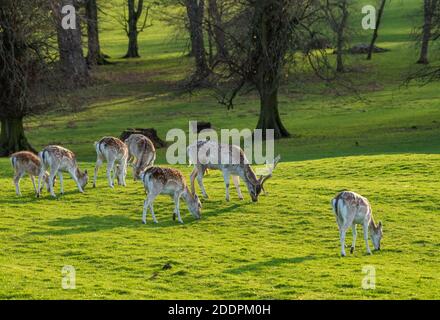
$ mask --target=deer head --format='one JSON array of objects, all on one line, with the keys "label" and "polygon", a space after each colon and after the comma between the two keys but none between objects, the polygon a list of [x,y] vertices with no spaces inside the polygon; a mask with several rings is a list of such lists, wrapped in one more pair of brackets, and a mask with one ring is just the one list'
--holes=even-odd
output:
[{"label": "deer head", "polygon": [[86,170],[82,173],[78,168],[77,170],[77,177],[80,184],[83,189],[84,189],[88,182],[88,171]]},{"label": "deer head", "polygon": [[381,220],[377,225],[376,227],[373,222],[371,225],[370,232],[370,236],[374,246],[375,250],[380,250],[381,246],[381,244],[380,243],[383,236],[383,226]]},{"label": "deer head", "polygon": [[249,193],[251,197],[253,202],[258,202],[258,197],[263,190],[266,193],[264,189],[264,183],[272,177],[273,172],[281,158],[279,154],[274,160],[274,162],[269,169],[269,173],[265,175],[261,175],[259,179],[258,179],[253,171],[249,165],[246,166],[245,171],[245,181],[247,185]]}]

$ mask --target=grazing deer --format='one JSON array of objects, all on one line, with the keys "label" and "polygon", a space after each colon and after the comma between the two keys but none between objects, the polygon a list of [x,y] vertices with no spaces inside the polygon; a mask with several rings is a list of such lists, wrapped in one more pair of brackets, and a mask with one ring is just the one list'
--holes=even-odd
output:
[{"label": "grazing deer", "polygon": [[[243,179],[246,185],[253,202],[257,202],[259,194],[263,191],[265,194],[264,184],[271,176],[280,159],[280,155],[276,158],[268,174],[257,178],[248,161],[243,151],[240,147],[234,145],[222,144],[212,141],[199,141],[189,146],[187,150],[190,164],[194,164],[194,169],[191,175],[191,190],[194,195],[195,191],[195,184],[194,184],[196,177],[204,197],[208,198],[203,182],[204,173],[209,169],[220,170],[222,171],[226,189],[226,201],[230,201],[229,190],[230,176],[232,176],[233,182],[236,188],[240,200],[244,200],[240,189],[239,182],[239,178]],[[198,152],[202,147],[205,152]],[[210,152],[210,150],[217,150],[217,153]]]},{"label": "grazing deer", "polygon": [[49,183],[50,193],[53,197],[56,197],[53,187],[53,182],[57,173],[60,181],[60,190],[61,194],[64,194],[63,183],[63,177],[62,172],[68,172],[75,181],[80,192],[83,193],[88,180],[88,176],[87,169],[82,173],[78,167],[75,154],[71,151],[60,146],[53,145],[45,147],[39,154],[41,162],[38,184],[38,189],[40,189],[41,182],[45,173],[46,167],[50,167]]},{"label": "grazing deer", "polygon": [[[125,181],[127,170],[127,165],[129,154],[128,150],[127,145],[118,138],[110,137],[104,137],[99,141],[94,144],[97,155],[97,159],[94,171],[93,187],[96,188],[96,182],[99,168],[101,167],[104,161],[107,161],[107,173],[108,183],[110,188],[114,188],[114,175],[112,178],[112,170],[116,177],[119,185],[126,186],[126,181]],[[119,165],[114,166],[117,161]]]},{"label": "grazing deer", "polygon": [[[36,185],[34,177],[38,177],[40,173],[41,162],[39,158],[34,154],[30,152],[26,151],[22,151],[12,154],[10,158],[12,166],[15,172],[13,178],[17,195],[21,196],[21,193],[19,184],[21,179],[26,173],[30,176],[36,195],[43,190],[43,185],[38,192]],[[43,177],[44,181],[47,187],[47,190],[50,191],[49,182],[49,175],[47,171],[45,171]]]},{"label": "grazing deer", "polygon": [[132,161],[133,171],[133,177],[135,181],[140,179],[141,173],[148,167],[153,166],[156,159],[156,151],[153,142],[149,139],[143,135],[139,134],[131,134],[125,141],[126,145],[128,146],[130,163]]},{"label": "grazing deer", "polygon": [[191,193],[188,188],[184,177],[180,171],[171,168],[149,167],[140,175],[143,182],[145,189],[148,193],[147,197],[144,203],[142,221],[145,225],[148,208],[150,209],[154,223],[158,223],[154,213],[153,204],[156,197],[160,194],[170,195],[174,199],[175,207],[173,217],[173,221],[177,216],[179,223],[183,223],[180,213],[179,204],[181,196],[184,199],[192,215],[197,219],[201,219],[201,210],[202,206],[197,195]]},{"label": "grazing deer", "polygon": [[366,243],[367,253],[371,255],[368,239],[368,232],[370,234],[375,250],[380,250],[380,243],[383,236],[382,226],[382,222],[380,222],[376,225],[373,218],[371,205],[367,199],[353,192],[345,191],[338,194],[332,201],[333,210],[336,215],[336,218],[340,233],[341,251],[341,256],[346,256],[345,249],[345,240],[346,232],[351,225],[353,233],[353,239],[350,253],[354,253],[357,233],[356,229],[356,225],[361,224],[363,227],[364,238]]}]

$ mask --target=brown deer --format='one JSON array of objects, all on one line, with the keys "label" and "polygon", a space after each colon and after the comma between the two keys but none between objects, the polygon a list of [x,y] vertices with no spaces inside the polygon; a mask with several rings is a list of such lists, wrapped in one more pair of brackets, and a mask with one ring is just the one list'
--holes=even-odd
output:
[{"label": "brown deer", "polygon": [[125,141],[129,151],[129,162],[131,162],[133,167],[133,177],[135,181],[140,179],[140,174],[148,167],[153,166],[156,159],[156,151],[153,142],[149,139],[143,135],[139,134],[131,134]]},{"label": "brown deer", "polygon": [[[118,138],[110,137],[104,137],[99,141],[95,143],[95,148],[97,155],[97,159],[94,172],[93,187],[96,188],[96,182],[99,168],[100,168],[105,160],[107,163],[107,173],[108,183],[110,188],[114,188],[114,177],[111,176],[113,171],[117,179],[119,185],[126,186],[126,181],[125,181],[127,170],[127,165],[129,154],[128,150],[127,145]],[[119,165],[114,166],[117,161]]]},{"label": "brown deer", "polygon": [[353,253],[355,249],[356,235],[357,237],[356,225],[361,224],[363,228],[364,239],[366,243],[367,254],[371,254],[368,239],[368,233],[369,233],[376,251],[381,249],[380,243],[383,236],[382,222],[380,222],[376,225],[373,218],[371,205],[367,199],[354,192],[345,191],[338,194],[331,202],[333,210],[335,214],[340,233],[341,253],[342,256],[346,256],[345,249],[345,240],[346,232],[351,225],[353,233],[353,240],[350,252]]},{"label": "brown deer", "polygon": [[54,197],[56,197],[53,187],[53,182],[57,173],[60,181],[60,190],[61,194],[64,194],[63,183],[63,177],[62,172],[68,172],[76,183],[79,191],[83,193],[88,180],[88,174],[86,169],[83,173],[80,170],[77,163],[75,154],[71,151],[60,146],[52,145],[43,149],[39,154],[41,165],[38,183],[38,189],[39,189],[47,167],[50,167],[49,183],[50,189],[50,194]]},{"label": "brown deer", "polygon": [[169,195],[174,199],[175,207],[173,217],[173,221],[177,216],[179,223],[183,223],[180,213],[179,205],[181,196],[185,200],[192,215],[197,219],[201,219],[201,210],[202,206],[197,195],[191,193],[188,188],[182,173],[176,169],[156,167],[149,167],[140,175],[143,182],[145,189],[148,193],[147,197],[144,203],[142,222],[146,225],[146,216],[149,208],[150,209],[154,223],[158,223],[154,213],[153,203],[156,197],[161,194]]},{"label": "brown deer", "polygon": [[[26,174],[30,176],[33,186],[35,192],[37,196],[43,190],[43,185],[38,191],[35,181],[35,177],[38,177],[40,173],[41,163],[40,159],[34,154],[30,152],[26,151],[23,151],[12,154],[10,158],[12,166],[14,170],[14,178],[13,178],[17,195],[21,196],[21,193],[19,184],[22,177]],[[50,191],[49,182],[49,175],[47,171],[44,171],[43,179],[47,187],[47,190]]]}]

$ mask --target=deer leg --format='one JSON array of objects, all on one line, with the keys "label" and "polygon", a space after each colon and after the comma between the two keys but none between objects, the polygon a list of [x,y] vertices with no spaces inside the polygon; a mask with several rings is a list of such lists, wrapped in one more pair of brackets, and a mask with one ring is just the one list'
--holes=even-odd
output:
[{"label": "deer leg", "polygon": [[158,222],[155,215],[153,205],[153,203],[150,204],[150,209],[154,223],[157,224]]},{"label": "deer leg", "polygon": [[132,165],[133,173],[133,180],[136,181],[137,181],[136,176],[136,170],[138,167],[140,163],[140,161],[141,160],[137,159],[130,165]]},{"label": "deer leg", "polygon": [[70,174],[72,178],[75,182],[77,185],[77,187],[80,193],[84,193],[84,191],[81,185],[77,176],[76,175],[76,168],[74,168],[68,172],[70,173]]},{"label": "deer leg", "polygon": [[240,184],[239,180],[240,181],[238,176],[232,176],[232,179],[238,194],[239,199],[242,200],[244,199],[240,188]]},{"label": "deer leg", "polygon": [[146,217],[148,210],[149,207],[150,209],[154,223],[158,223],[154,213],[153,203],[158,194],[156,193],[149,192],[147,198],[144,203],[144,209],[142,219],[142,221],[145,225],[146,223]]},{"label": "deer leg", "polygon": [[[44,162],[42,162],[38,178],[38,189],[37,198],[40,197],[41,191],[41,183],[46,171],[45,167],[43,163]],[[49,185],[49,190],[51,190],[50,187]],[[51,182],[49,179],[49,183]],[[52,186],[53,188],[53,185]]]},{"label": "deer leg", "polygon": [[21,196],[20,186],[19,185],[20,181],[24,174],[24,171],[23,173],[19,173],[15,175],[13,180],[14,180],[15,187],[16,191],[16,195]]},{"label": "deer leg", "polygon": [[93,188],[96,188],[96,184],[98,172],[100,167],[102,166],[103,162],[102,158],[98,156],[95,167],[94,171]]},{"label": "deer leg", "polygon": [[37,188],[34,177],[33,175],[30,175],[30,178],[33,185],[34,190],[36,194],[38,193]]},{"label": "deer leg", "polygon": [[368,223],[364,223],[363,225],[363,229],[364,239],[366,244],[367,254],[371,255],[371,250],[369,246],[368,235],[368,229],[369,231],[368,227],[369,227]]},{"label": "deer leg", "polygon": [[63,177],[62,172],[60,171],[59,170],[58,174],[60,182],[60,192],[63,196],[64,192],[63,179]]},{"label": "deer leg", "polygon": [[224,171],[223,173],[224,183],[225,181],[226,197],[226,201],[229,202],[230,200],[229,190],[230,182],[230,174],[228,172]]},{"label": "deer leg", "polygon": [[191,192],[193,194],[195,194],[195,180],[197,176],[197,169],[195,166],[190,176]]},{"label": "deer leg", "polygon": [[108,183],[110,188],[114,188],[114,182],[112,176],[112,171],[114,166],[115,160],[113,159],[111,160],[109,160],[107,166],[107,173]]},{"label": "deer leg", "polygon": [[356,224],[353,223],[352,228],[352,232],[353,236],[352,245],[350,251],[351,254],[353,254],[355,250],[355,247],[357,235]]},{"label": "deer leg", "polygon": [[122,160],[121,171],[122,169],[122,184],[125,188],[126,186],[126,179],[128,163],[128,159],[124,159],[126,160]]},{"label": "deer leg", "polygon": [[197,172],[197,180],[202,192],[203,197],[205,198],[209,198],[206,192],[203,182],[203,177],[204,173],[203,170],[198,169]]},{"label": "deer leg", "polygon": [[148,212],[149,203],[148,202],[148,198],[146,198],[144,202],[143,212],[142,219],[143,224],[146,224],[146,216]]},{"label": "deer leg", "polygon": [[345,257],[346,256],[345,249],[345,244],[346,230],[345,228],[341,228],[340,232],[340,236],[341,252],[341,256]]},{"label": "deer leg", "polygon": [[175,211],[177,215],[178,221],[179,223],[183,224],[183,221],[181,217],[180,210],[180,201],[181,193],[176,192],[174,196],[175,207]]},{"label": "deer leg", "polygon": [[[58,172],[59,167],[53,166],[52,165],[49,177],[49,181],[50,185],[49,187],[50,189],[50,193],[52,197],[56,198],[56,194],[55,196],[53,185],[54,185],[54,179],[56,175]],[[62,182],[60,182],[61,187],[62,186]]]}]

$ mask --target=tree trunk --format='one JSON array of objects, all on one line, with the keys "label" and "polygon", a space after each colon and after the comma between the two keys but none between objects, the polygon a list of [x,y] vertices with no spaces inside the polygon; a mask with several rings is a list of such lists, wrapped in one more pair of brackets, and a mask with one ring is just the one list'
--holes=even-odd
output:
[{"label": "tree trunk", "polygon": [[128,28],[128,33],[127,33],[129,40],[128,49],[126,54],[123,58],[140,58],[139,52],[138,43],[138,29],[137,25],[139,18],[142,14],[143,6],[143,0],[138,0],[138,10],[135,9],[135,0],[128,0],[128,22],[127,20]]},{"label": "tree trunk", "polygon": [[429,46],[429,42],[431,38],[432,21],[437,1],[438,0],[424,0],[424,24],[422,34],[422,39],[420,57],[417,63],[420,64],[429,64],[428,56]]},{"label": "tree trunk", "polygon": [[194,76],[197,78],[204,78],[208,73],[208,67],[206,57],[206,53],[204,45],[203,25],[204,9],[204,0],[185,0],[185,1],[189,23],[192,51],[195,58],[196,70]]},{"label": "tree trunk", "polygon": [[71,84],[83,84],[89,80],[89,74],[87,64],[83,54],[80,20],[78,17],[76,20],[76,29],[64,29],[61,22],[63,17],[61,12],[61,8],[66,5],[72,5],[76,7],[78,13],[77,1],[73,0],[63,0],[59,2],[55,2],[54,7],[54,12],[57,23],[57,32],[60,61],[60,66],[66,80]]},{"label": "tree trunk", "polygon": [[25,136],[22,118],[6,118],[1,120],[0,146],[0,156],[8,156],[15,152],[27,150],[36,153],[35,149],[30,145]]},{"label": "tree trunk", "polygon": [[126,55],[125,54],[124,58],[138,58],[140,57],[138,45],[138,34],[137,30],[133,29],[131,29],[128,36],[129,37],[129,41],[128,48]]},{"label": "tree trunk", "polygon": [[86,3],[87,32],[88,38],[88,50],[87,63],[91,66],[99,65],[103,65],[108,63],[103,54],[101,53],[99,37],[98,16],[98,9],[97,5],[96,0],[88,0]]},{"label": "tree trunk", "polygon": [[378,33],[385,6],[386,2],[386,0],[382,0],[381,5],[378,12],[378,16],[376,22],[375,28],[373,34],[373,35],[369,48],[367,58],[367,60],[371,60],[374,47],[376,41],[378,37]]},{"label": "tree trunk", "polygon": [[291,136],[287,130],[282,123],[279,113],[278,106],[278,88],[269,92],[265,90],[260,90],[260,113],[258,123],[256,129],[263,129],[263,137],[265,137],[267,129],[274,129],[274,138],[277,139]]},{"label": "tree trunk", "polygon": [[213,27],[211,19],[211,16],[208,15],[207,20],[207,25],[208,47],[208,61],[209,67],[212,67],[214,63],[214,58],[213,41],[214,43]]},{"label": "tree trunk", "polygon": [[209,4],[208,10],[212,27],[213,35],[215,40],[217,55],[220,59],[228,57],[228,51],[226,47],[225,35],[224,33],[221,14],[219,10],[217,0],[209,0],[208,4]]},{"label": "tree trunk", "polygon": [[255,9],[254,17],[255,25],[252,36],[256,41],[252,59],[253,71],[252,75],[260,96],[260,114],[257,129],[262,129],[264,137],[267,129],[274,129],[274,139],[291,136],[282,123],[278,109],[278,97],[279,81],[283,73],[285,55],[289,47],[285,37],[289,25],[286,21],[285,16],[285,7],[283,1],[275,0],[269,1],[257,1],[254,3]]},{"label": "tree trunk", "polygon": [[344,44],[343,35],[343,31],[339,31],[337,37],[337,48],[336,67],[336,71],[340,73],[344,72],[345,71],[343,63],[343,54]]}]

